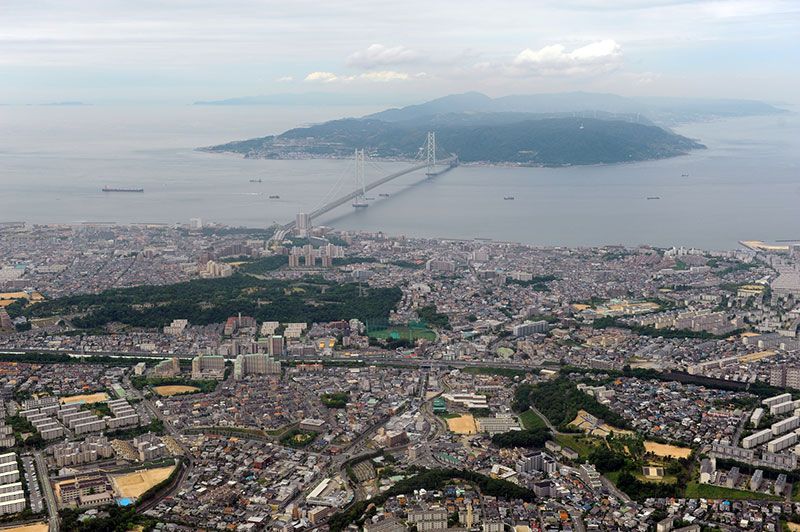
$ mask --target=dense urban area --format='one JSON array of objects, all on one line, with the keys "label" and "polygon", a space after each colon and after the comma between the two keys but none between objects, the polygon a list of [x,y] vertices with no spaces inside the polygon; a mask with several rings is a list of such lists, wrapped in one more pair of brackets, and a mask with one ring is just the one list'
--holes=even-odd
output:
[{"label": "dense urban area", "polygon": [[463,531],[626,530],[630,531],[800,530],[800,245],[746,241],[736,250],[607,246],[591,248],[541,247],[486,240],[448,240],[334,231],[299,216],[291,232],[222,226],[197,219],[179,225],[55,224],[2,223],[0,238],[0,522],[17,531],[90,530]]}]

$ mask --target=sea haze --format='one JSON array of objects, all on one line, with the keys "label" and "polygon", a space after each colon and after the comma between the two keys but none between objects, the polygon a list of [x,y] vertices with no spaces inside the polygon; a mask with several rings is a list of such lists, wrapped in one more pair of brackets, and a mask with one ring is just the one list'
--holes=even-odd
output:
[{"label": "sea haze", "polygon": [[[543,245],[646,244],[733,248],[741,239],[800,239],[800,121],[795,113],[697,123],[674,128],[677,133],[699,140],[709,148],[676,158],[620,165],[556,168],[462,167],[430,181],[417,172],[370,192],[376,199],[369,208],[356,212],[344,206],[319,222],[342,228],[422,236],[511,240]],[[195,151],[200,146],[276,133],[295,126],[345,116],[361,116],[378,108],[280,108],[269,106],[203,106],[122,108],[98,106],[0,106],[0,221],[26,221],[34,223],[68,223],[87,221],[186,223],[191,216],[228,224],[259,227],[290,220],[298,210],[311,210],[330,196],[333,190],[347,191],[354,186],[349,160],[257,160]],[[403,163],[368,163],[368,179],[405,167]],[[144,187],[144,194],[102,194],[102,186]]]}]

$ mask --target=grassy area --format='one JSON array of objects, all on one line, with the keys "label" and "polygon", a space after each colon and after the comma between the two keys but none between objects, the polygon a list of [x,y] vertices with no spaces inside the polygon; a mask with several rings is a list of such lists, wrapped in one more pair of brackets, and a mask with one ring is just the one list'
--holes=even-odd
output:
[{"label": "grassy area", "polygon": [[379,339],[410,339],[412,340],[423,339],[431,341],[435,340],[436,336],[433,330],[426,328],[411,328],[402,326],[398,326],[374,331],[369,331],[368,336]]},{"label": "grassy area", "polygon": [[581,461],[586,460],[591,453],[595,446],[596,438],[579,434],[557,434],[555,437],[557,443],[564,447],[568,447],[579,453]]},{"label": "grassy area", "polygon": [[732,500],[780,500],[781,498],[777,496],[759,492],[754,492],[723,487],[705,484],[701,484],[693,480],[687,484],[685,492],[685,498],[692,498],[723,499]]},{"label": "grassy area", "polygon": [[661,478],[652,478],[646,477],[640,473],[636,472],[633,476],[638,480],[644,482],[651,482],[669,484],[675,484],[677,481],[677,477],[673,475],[666,475]]},{"label": "grassy area", "polygon": [[519,417],[525,429],[530,430],[538,428],[546,428],[546,424],[544,420],[537,414],[532,410],[528,410],[523,412]]}]

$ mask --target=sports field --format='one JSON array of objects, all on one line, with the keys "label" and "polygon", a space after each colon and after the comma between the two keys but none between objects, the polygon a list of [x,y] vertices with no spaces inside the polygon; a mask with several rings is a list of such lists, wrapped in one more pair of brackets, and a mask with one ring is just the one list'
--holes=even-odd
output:
[{"label": "sports field", "polygon": [[176,395],[186,393],[191,393],[196,392],[201,390],[197,387],[185,385],[164,385],[154,387],[153,390],[159,395],[164,397]]},{"label": "sports field", "polygon": [[400,326],[367,332],[369,336],[380,339],[410,339],[414,340],[418,339],[435,340],[436,336],[434,332],[427,328],[412,328]]},{"label": "sports field", "polygon": [[649,441],[645,441],[644,444],[646,452],[652,453],[661,457],[686,458],[690,456],[692,449],[678,446],[665,444]]},{"label": "sports field", "polygon": [[79,403],[84,403],[89,404],[108,401],[109,397],[105,392],[97,392],[99,393],[62,397],[60,400],[61,404],[65,405]]},{"label": "sports field", "polygon": [[466,414],[460,416],[447,419],[448,428],[453,432],[457,434],[477,434],[477,429],[474,418],[471,414]]},{"label": "sports field", "polygon": [[24,525],[8,528],[0,528],[0,532],[47,532],[49,528],[48,524],[44,523],[36,523],[32,524]]},{"label": "sports field", "polygon": [[115,491],[120,497],[138,498],[146,491],[169,477],[176,466],[169,466],[160,468],[136,471],[131,473],[111,476],[112,483],[115,487]]}]

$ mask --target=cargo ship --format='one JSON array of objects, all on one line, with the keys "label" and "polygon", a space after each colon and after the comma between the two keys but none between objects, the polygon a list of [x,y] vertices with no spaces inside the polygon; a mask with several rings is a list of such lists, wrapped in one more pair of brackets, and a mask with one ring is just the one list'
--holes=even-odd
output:
[{"label": "cargo ship", "polygon": [[141,188],[121,188],[109,187],[107,186],[102,188],[102,192],[116,192],[139,193],[143,193],[145,189]]},{"label": "cargo ship", "polygon": [[515,199],[514,196],[504,196],[504,198],[503,199],[507,201],[513,200]]}]

